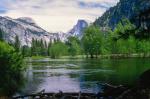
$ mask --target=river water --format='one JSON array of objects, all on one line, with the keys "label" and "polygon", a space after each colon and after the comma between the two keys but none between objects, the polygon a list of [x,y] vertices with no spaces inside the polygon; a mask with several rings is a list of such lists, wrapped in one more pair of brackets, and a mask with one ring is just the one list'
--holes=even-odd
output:
[{"label": "river water", "polygon": [[99,91],[101,87],[102,86],[97,83],[108,83],[116,85],[122,84],[126,85],[130,85],[135,84],[140,74],[149,69],[150,69],[150,59],[143,58],[125,59],[74,59],[50,59],[47,58],[43,59],[37,59],[39,60],[28,59],[26,63],[27,69],[25,75],[26,80],[25,82],[25,86],[26,87],[22,88],[22,93],[26,94],[31,93],[35,93],[40,91],[44,88],[46,92],[57,92],[60,90],[64,92],[80,92],[78,91],[87,92],[95,92],[95,93]]}]

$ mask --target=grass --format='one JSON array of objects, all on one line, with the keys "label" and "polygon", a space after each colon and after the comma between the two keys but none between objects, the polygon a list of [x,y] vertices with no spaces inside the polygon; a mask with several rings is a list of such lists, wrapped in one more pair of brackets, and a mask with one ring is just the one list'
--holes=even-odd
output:
[{"label": "grass", "polygon": [[33,56],[30,58],[35,59],[39,59],[50,58],[49,56]]}]

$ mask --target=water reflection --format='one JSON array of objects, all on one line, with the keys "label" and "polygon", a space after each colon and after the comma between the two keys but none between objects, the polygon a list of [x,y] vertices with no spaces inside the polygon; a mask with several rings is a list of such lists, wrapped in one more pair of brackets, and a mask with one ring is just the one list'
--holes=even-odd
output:
[{"label": "water reflection", "polygon": [[149,59],[126,59],[112,60],[114,59],[108,60],[105,59],[101,60],[78,60],[80,59],[75,60],[59,59],[55,60],[49,59],[43,59],[39,60],[33,60],[27,61],[28,65],[28,68],[26,74],[27,81],[24,89],[22,89],[24,93],[34,93],[44,89],[48,92],[57,92],[61,90],[65,92],[77,92],[81,91],[88,92],[96,92],[99,90],[100,86],[97,85],[98,82],[102,83],[121,84],[131,85],[134,83],[141,73],[150,68],[150,64]]}]

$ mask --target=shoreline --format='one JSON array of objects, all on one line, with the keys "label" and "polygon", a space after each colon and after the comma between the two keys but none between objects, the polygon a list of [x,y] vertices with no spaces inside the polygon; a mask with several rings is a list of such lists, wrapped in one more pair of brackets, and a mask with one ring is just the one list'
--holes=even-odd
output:
[{"label": "shoreline", "polygon": [[61,56],[58,58],[52,58],[49,56],[37,56],[25,57],[25,58],[40,59],[46,58],[55,59],[119,59],[134,58],[150,58],[150,54],[146,54],[142,53],[138,54],[134,53],[136,54],[112,54],[100,55],[96,58],[87,58],[86,55],[82,55],[70,56]]}]

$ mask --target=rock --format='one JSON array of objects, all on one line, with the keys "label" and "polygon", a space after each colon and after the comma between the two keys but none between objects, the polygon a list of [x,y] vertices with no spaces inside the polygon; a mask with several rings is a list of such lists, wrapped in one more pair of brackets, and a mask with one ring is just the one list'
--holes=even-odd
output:
[{"label": "rock", "polygon": [[26,17],[22,17],[15,19],[15,20],[25,23],[33,25],[36,24],[34,20],[32,18]]},{"label": "rock", "polygon": [[80,40],[82,38],[84,29],[89,26],[90,22],[85,20],[78,20],[77,24],[68,32],[69,37],[70,36],[74,36],[79,38]]},{"label": "rock", "polygon": [[144,72],[140,77],[138,82],[138,86],[142,88],[150,88],[150,70],[148,70]]},{"label": "rock", "polygon": [[55,40],[53,39],[58,39],[62,41],[64,41],[66,38],[66,34],[61,32],[62,33],[50,33],[46,31],[40,27],[35,23],[33,19],[26,17],[22,17],[17,19],[13,19],[9,17],[4,17],[0,16],[0,29],[1,29],[5,32],[4,36],[4,40],[10,43],[13,43],[15,39],[16,35],[18,35],[20,41],[22,46],[27,45],[27,46],[31,46],[32,38],[39,40],[43,39],[45,41],[48,43],[50,40],[53,41]]},{"label": "rock", "polygon": [[27,46],[31,46],[32,38],[39,40],[43,39],[45,41],[48,43],[50,41],[59,40],[63,42],[65,42],[69,36],[75,36],[81,38],[82,38],[83,33],[83,29],[89,25],[89,23],[87,21],[83,20],[78,20],[77,24],[67,33],[60,32],[54,33],[50,33],[45,30],[37,25],[33,19],[28,17],[22,17],[15,19],[13,19],[7,16],[4,17],[0,16],[0,29],[1,29],[5,32],[4,36],[4,40],[10,43],[14,43],[16,35],[18,36],[22,46],[26,45]]}]

